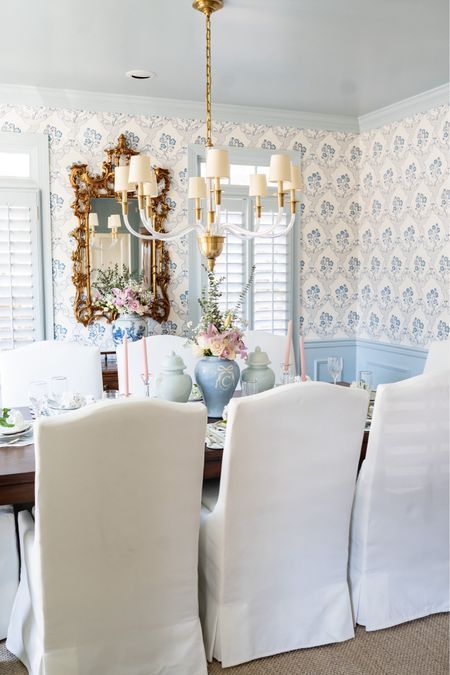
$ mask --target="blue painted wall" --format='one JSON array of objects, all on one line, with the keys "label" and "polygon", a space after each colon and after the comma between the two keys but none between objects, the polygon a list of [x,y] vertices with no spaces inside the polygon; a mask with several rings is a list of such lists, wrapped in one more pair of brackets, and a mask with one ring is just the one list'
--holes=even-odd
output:
[{"label": "blue painted wall", "polygon": [[327,366],[327,357],[332,356],[342,356],[344,366],[342,379],[349,382],[356,379],[360,370],[371,370],[373,374],[373,386],[375,387],[379,384],[398,381],[421,374],[425,364],[427,353],[427,349],[410,347],[359,339],[341,339],[343,340],[305,341],[305,353],[307,374],[313,379],[327,382],[331,381]]}]

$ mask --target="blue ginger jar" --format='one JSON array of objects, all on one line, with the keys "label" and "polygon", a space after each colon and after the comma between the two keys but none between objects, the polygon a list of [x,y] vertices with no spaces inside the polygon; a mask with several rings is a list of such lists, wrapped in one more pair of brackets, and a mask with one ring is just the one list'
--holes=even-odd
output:
[{"label": "blue ginger jar", "polygon": [[146,318],[143,317],[136,314],[121,314],[112,323],[112,335],[113,341],[116,346],[121,344],[126,334],[128,341],[132,342],[137,341],[148,335],[148,327]]},{"label": "blue ginger jar", "polygon": [[213,356],[206,356],[198,361],[195,368],[195,378],[203,396],[204,402],[207,407],[209,417],[218,418],[222,417],[224,407],[228,404],[233,395],[239,381],[240,373],[239,367],[235,360],[231,360]]}]

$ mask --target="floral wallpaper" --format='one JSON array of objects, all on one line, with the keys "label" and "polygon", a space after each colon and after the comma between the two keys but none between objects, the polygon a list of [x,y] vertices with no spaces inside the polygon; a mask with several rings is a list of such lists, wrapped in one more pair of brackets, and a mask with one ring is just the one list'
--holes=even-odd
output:
[{"label": "floral wallpaper", "polygon": [[362,153],[360,200],[362,204],[359,253],[360,267],[358,278],[359,314],[358,336],[381,341],[425,346],[429,341],[448,339],[450,331],[449,297],[450,279],[450,118],[448,106],[441,106],[426,112],[360,135]]},{"label": "floral wallpaper", "polygon": [[[217,123],[213,131],[215,144],[298,152],[304,176],[298,258],[300,320],[307,339],[327,339],[359,336],[408,344],[424,344],[429,340],[449,336],[448,288],[450,264],[448,222],[450,203],[449,168],[448,162],[449,138],[448,107],[444,106],[369,133],[355,134],[253,124]],[[143,116],[26,106],[0,105],[0,130],[15,133],[27,132],[48,134],[50,150],[50,175],[55,337],[98,345],[102,349],[112,349],[111,330],[107,323],[97,322],[86,328],[76,322],[72,310],[74,291],[71,281],[71,253],[73,246],[69,233],[75,224],[71,207],[73,195],[68,176],[71,163],[85,160],[93,171],[100,171],[105,146],[115,144],[120,133],[125,133],[134,148],[150,153],[154,163],[171,171],[169,228],[187,220],[187,145],[204,142],[205,130],[203,121],[151,116]],[[170,288],[172,310],[167,324],[151,326],[151,330],[182,334],[186,331],[188,298],[187,239],[170,242],[172,282]]]}]

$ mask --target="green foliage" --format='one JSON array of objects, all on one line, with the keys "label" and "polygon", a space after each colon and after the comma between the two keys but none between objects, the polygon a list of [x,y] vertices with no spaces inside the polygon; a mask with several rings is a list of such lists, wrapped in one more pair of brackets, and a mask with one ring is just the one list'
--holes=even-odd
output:
[{"label": "green foliage", "polygon": [[3,408],[2,411],[2,415],[0,418],[0,427],[11,428],[15,425],[7,422],[8,415],[9,417],[10,409],[8,408]]}]

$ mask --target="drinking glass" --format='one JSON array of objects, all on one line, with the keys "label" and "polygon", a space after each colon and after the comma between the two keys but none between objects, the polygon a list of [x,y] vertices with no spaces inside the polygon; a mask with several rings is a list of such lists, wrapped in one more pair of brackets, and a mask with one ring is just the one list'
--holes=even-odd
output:
[{"label": "drinking glass", "polygon": [[32,409],[35,417],[39,417],[44,414],[45,408],[47,402],[48,396],[48,387],[47,382],[43,380],[29,382],[28,394]]},{"label": "drinking glass", "polygon": [[342,372],[343,368],[343,358],[338,356],[332,356],[328,357],[327,364],[329,373],[333,379],[335,385],[337,383],[337,379],[341,377]]},{"label": "drinking glass", "polygon": [[245,381],[242,381],[242,396],[248,396],[253,395],[257,393],[257,384],[256,380],[249,380]]},{"label": "drinking glass", "polygon": [[102,398],[105,399],[118,399],[120,398],[120,394],[119,390],[113,389],[109,390],[104,390],[102,394]]},{"label": "drinking glass", "polygon": [[362,370],[360,371],[359,372],[359,378],[360,386],[370,392],[372,388],[372,380],[373,372],[369,370]]},{"label": "drinking glass", "polygon": [[286,366],[283,362],[281,365],[281,385],[288,384],[294,381],[295,373],[294,366],[293,364],[289,364]]},{"label": "drinking glass", "polygon": [[58,403],[61,403],[63,395],[67,392],[68,386],[68,382],[67,377],[63,376],[56,376],[51,378],[50,387],[52,399]]}]

